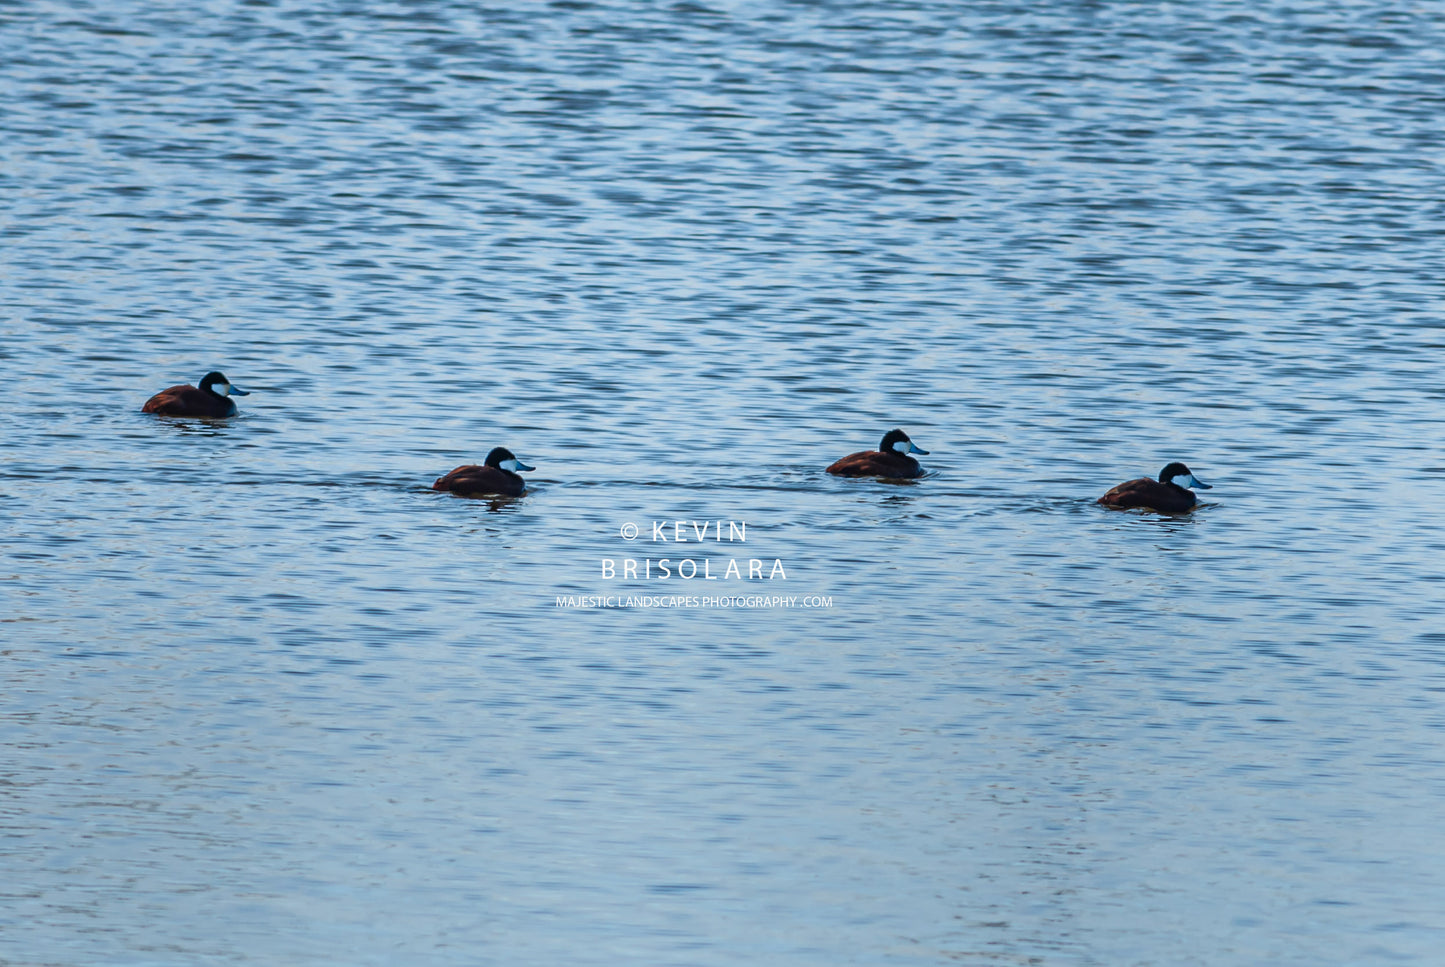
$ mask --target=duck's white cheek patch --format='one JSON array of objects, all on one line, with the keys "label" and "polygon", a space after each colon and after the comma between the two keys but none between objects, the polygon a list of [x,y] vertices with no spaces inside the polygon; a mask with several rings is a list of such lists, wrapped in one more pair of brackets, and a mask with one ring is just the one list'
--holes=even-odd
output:
[{"label": "duck's white cheek patch", "polygon": [[900,441],[893,444],[892,449],[899,453],[906,454],[909,452],[911,445],[908,441]]}]

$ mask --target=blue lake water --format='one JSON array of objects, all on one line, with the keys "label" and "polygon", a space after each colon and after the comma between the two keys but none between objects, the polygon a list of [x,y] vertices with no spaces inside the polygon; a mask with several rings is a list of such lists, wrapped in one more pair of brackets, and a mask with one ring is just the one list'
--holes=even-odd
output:
[{"label": "blue lake water", "polygon": [[[1445,628],[1441,573],[1445,341],[1445,14],[1434,4],[1328,3],[559,2],[500,7],[454,2],[21,2],[0,5],[0,962],[50,964],[799,964],[1280,965],[1439,964],[1445,944]],[[1100,509],[1099,494],[1179,458],[1214,487],[1187,517]],[[428,490],[432,479],[500,444],[537,467],[519,501],[464,500]],[[927,477],[905,484],[830,478],[821,469],[898,425],[926,450]],[[224,423],[143,416],[145,398],[217,368],[251,393]],[[604,567],[659,560],[764,566],[771,579],[608,578]],[[677,543],[679,520],[745,527],[745,540]]]}]

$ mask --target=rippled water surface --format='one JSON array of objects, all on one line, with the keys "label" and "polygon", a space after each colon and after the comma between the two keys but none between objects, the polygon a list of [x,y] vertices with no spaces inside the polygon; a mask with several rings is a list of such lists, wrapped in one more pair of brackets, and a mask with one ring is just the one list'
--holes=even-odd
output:
[{"label": "rippled water surface", "polygon": [[[1440,524],[1445,197],[1445,13],[1435,3],[711,2],[52,2],[0,2],[0,674],[0,960],[7,964],[1438,964],[1445,945],[1445,726]],[[1097,495],[1179,458],[1214,487],[1187,517],[1102,510]],[[427,489],[435,477],[499,444],[536,466],[519,501],[464,500]],[[829,478],[820,469],[896,425],[928,451],[926,478],[904,484]],[[229,422],[156,418],[138,412],[148,395],[214,368],[252,392]],[[764,566],[770,577],[646,579],[648,559]],[[679,546],[675,521],[735,523],[746,540]],[[606,577],[632,559],[643,577]]]}]

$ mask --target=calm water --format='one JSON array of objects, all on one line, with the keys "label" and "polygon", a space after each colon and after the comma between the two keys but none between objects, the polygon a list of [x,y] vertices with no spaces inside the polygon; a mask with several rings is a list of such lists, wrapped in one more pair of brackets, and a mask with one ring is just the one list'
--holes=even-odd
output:
[{"label": "calm water", "polygon": [[[733,2],[626,3],[56,2],[0,3],[0,674],[0,960],[8,965],[389,964],[1439,964],[1445,945],[1445,648],[1437,503],[1443,486],[1445,12],[1435,3]],[[1215,489],[1189,518],[1102,511],[1094,497],[1181,458]],[[537,467],[525,499],[490,503],[429,492],[431,479],[501,443]],[[830,479],[820,469],[896,425],[929,451],[927,478],[905,485]],[[140,415],[149,394],[218,367],[251,394],[224,424]],[[781,562],[773,580],[608,580],[601,562],[688,557],[722,574],[728,560]],[[654,543],[655,521],[745,526],[745,542]]]}]

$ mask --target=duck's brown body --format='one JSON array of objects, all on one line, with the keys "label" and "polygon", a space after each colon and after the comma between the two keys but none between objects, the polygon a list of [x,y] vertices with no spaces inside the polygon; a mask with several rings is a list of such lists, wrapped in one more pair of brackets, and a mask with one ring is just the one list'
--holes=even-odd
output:
[{"label": "duck's brown body", "polygon": [[199,389],[188,384],[171,387],[161,391],[148,400],[143,407],[142,412],[163,415],[208,418],[222,418],[236,415],[236,404],[226,397]]},{"label": "duck's brown body", "polygon": [[1140,478],[1117,485],[1096,501],[1102,505],[1121,509],[1144,508],[1166,513],[1185,513],[1193,509],[1197,503],[1196,495],[1189,490],[1171,483],[1165,483],[1149,478]]},{"label": "duck's brown body", "polygon": [[1140,478],[1125,482],[1111,489],[1097,501],[1100,505],[1122,509],[1147,509],[1170,514],[1182,514],[1193,510],[1197,504],[1197,498],[1190,488],[1211,489],[1209,485],[1199,480],[1182,462],[1170,462],[1160,473],[1158,479]]},{"label": "duck's brown body", "polygon": [[884,435],[877,450],[853,453],[838,460],[826,468],[826,473],[849,477],[876,477],[890,479],[903,479],[921,477],[924,472],[918,461],[908,454],[913,453],[927,455],[927,451],[917,448],[902,429],[893,429]]},{"label": "duck's brown body", "polygon": [[521,496],[525,489],[525,482],[520,475],[497,467],[482,465],[465,465],[457,468],[435,481],[432,486],[434,490],[445,491],[464,496],[488,496],[492,495],[511,496]]},{"label": "duck's brown body", "polygon": [[467,465],[459,467],[435,481],[431,488],[435,490],[449,492],[461,496],[521,496],[525,489],[525,480],[515,471],[527,471],[535,469],[520,462],[511,451],[504,447],[495,447],[489,452],[482,465]]},{"label": "duck's brown body", "polygon": [[199,388],[188,384],[173,386],[158,392],[143,405],[142,412],[170,416],[209,418],[223,418],[233,416],[238,412],[235,403],[228,397],[232,394],[244,396],[249,394],[231,384],[224,374],[212,370],[201,379]]},{"label": "duck's brown body", "polygon": [[878,477],[900,479],[922,476],[922,467],[916,459],[898,452],[874,451],[859,452],[845,456],[826,468],[826,473],[850,477]]}]

